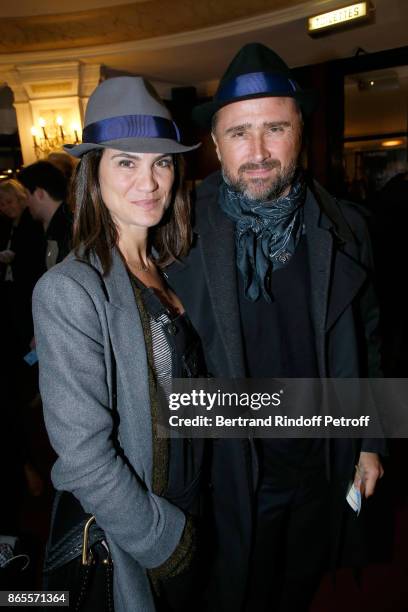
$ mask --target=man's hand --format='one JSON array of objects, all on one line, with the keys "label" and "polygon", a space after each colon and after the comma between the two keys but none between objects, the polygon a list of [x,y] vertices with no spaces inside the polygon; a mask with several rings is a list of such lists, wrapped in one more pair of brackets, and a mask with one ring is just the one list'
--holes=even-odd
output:
[{"label": "man's hand", "polygon": [[362,495],[367,498],[373,495],[376,486],[377,480],[383,476],[384,472],[380,459],[377,453],[367,452],[361,451],[358,464],[356,467],[356,471],[354,480],[354,484],[357,489],[359,489]]}]

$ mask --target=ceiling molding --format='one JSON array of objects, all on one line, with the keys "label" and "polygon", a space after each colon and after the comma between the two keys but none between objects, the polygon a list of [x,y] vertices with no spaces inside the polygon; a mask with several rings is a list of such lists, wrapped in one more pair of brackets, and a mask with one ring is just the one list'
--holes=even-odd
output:
[{"label": "ceiling molding", "polygon": [[75,59],[90,60],[103,56],[112,56],[141,51],[153,51],[204,42],[256,31],[297,20],[303,19],[320,11],[329,10],[334,7],[338,6],[338,0],[310,0],[297,5],[247,18],[241,19],[218,25],[169,35],[102,45],[87,46],[75,48],[57,49],[41,51],[30,51],[18,53],[0,53],[0,65],[33,63]]},{"label": "ceiling molding", "polygon": [[[0,8],[0,18],[14,18],[63,14],[67,12],[67,3],[62,3],[58,6],[53,0],[18,0],[18,2],[3,4]],[[88,10],[92,10],[126,4],[150,2],[155,0],[70,0],[69,5],[70,12]]]}]

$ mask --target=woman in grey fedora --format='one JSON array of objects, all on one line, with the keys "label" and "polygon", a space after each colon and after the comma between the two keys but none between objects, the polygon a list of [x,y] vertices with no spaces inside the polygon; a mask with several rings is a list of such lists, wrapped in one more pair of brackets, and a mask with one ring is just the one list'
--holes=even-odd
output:
[{"label": "woman in grey fedora", "polygon": [[[200,344],[177,296],[170,290],[160,270],[167,263],[185,254],[190,243],[189,204],[183,189],[181,153],[194,149],[181,144],[177,127],[149,84],[140,77],[119,77],[105,81],[93,92],[87,107],[82,144],[66,147],[73,156],[81,158],[74,181],[75,200],[74,253],[43,276],[34,292],[33,307],[40,372],[40,386],[48,434],[58,457],[51,473],[57,494],[47,558],[48,588],[58,588],[58,545],[82,511],[94,515],[98,529],[103,531],[113,562],[114,607],[116,612],[150,612],[163,609],[180,610],[188,606],[188,580],[179,577],[189,576],[196,541],[192,519],[197,512],[202,469],[203,447],[201,441],[163,440],[158,435],[158,393],[167,387],[172,377],[204,375]],[[89,609],[102,611],[106,604],[88,602]],[[182,583],[184,588],[173,590],[170,586]]]}]

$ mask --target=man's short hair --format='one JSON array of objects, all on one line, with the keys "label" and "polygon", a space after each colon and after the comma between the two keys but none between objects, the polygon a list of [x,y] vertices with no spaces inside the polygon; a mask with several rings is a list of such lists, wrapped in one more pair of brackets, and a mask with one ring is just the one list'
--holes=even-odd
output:
[{"label": "man's short hair", "polygon": [[38,188],[44,189],[53,200],[60,201],[66,199],[67,189],[67,181],[62,172],[51,163],[46,161],[39,161],[22,169],[18,177],[20,182],[32,193]]}]

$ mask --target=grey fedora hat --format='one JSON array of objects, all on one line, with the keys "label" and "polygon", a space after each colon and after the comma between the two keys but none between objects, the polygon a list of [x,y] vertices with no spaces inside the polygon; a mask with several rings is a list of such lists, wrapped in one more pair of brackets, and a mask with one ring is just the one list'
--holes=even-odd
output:
[{"label": "grey fedora hat", "polygon": [[96,88],[90,97],[85,115],[82,143],[64,146],[65,151],[78,158],[92,149],[111,148],[129,152],[152,153],[182,153],[198,148],[200,144],[189,146],[181,144],[179,131],[168,110],[155,91],[151,84],[142,77],[115,77],[104,81]]}]

